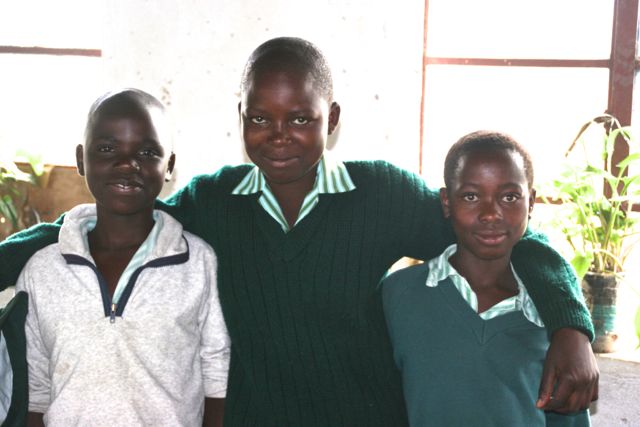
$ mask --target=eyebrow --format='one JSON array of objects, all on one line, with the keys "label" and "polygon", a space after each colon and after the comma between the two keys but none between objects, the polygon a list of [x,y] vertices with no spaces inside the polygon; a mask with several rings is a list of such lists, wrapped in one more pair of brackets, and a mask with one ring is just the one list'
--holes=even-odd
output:
[{"label": "eyebrow", "polygon": [[[104,134],[100,135],[96,135],[91,138],[91,141],[100,141],[100,140],[117,143],[122,143],[119,139],[110,134]],[[145,138],[141,141],[146,144],[151,144],[163,148],[164,144],[157,139],[153,138]]]},{"label": "eyebrow", "polygon": [[[516,187],[522,187],[522,183],[514,182],[508,182],[499,185],[499,188]],[[478,187],[482,186],[482,184],[473,182],[462,182],[458,181],[459,185],[459,189],[460,188],[467,186],[474,187]],[[524,187],[529,188],[531,187],[528,182],[525,182]]]}]

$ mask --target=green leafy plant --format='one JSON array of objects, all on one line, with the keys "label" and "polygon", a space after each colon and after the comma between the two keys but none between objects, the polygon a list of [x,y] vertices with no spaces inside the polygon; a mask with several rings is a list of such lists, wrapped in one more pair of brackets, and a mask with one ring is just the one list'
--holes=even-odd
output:
[{"label": "green leafy plant", "polygon": [[[543,200],[548,203],[561,202],[558,214],[553,222],[564,234],[574,253],[571,262],[580,278],[587,272],[606,274],[620,274],[623,270],[625,261],[631,249],[638,241],[638,216],[632,212],[633,206],[640,201],[640,152],[629,127],[622,127],[616,119],[608,114],[597,117],[583,125],[567,152],[567,156],[577,148],[583,148],[583,157],[567,163],[559,178],[554,179],[550,188],[544,189]],[[590,160],[587,156],[589,145],[595,141],[586,137],[587,133],[591,136],[594,130],[601,155],[595,160]],[[613,155],[616,142],[628,145],[629,154],[619,162],[614,163]]]},{"label": "green leafy plant", "polygon": [[0,239],[29,226],[39,221],[38,213],[28,204],[28,191],[30,186],[44,186],[47,174],[40,158],[20,151],[15,157],[18,161],[28,165],[27,172],[22,171],[14,161],[6,158],[0,158]]},{"label": "green leafy plant", "polygon": [[[548,203],[560,203],[557,214],[551,225],[561,230],[573,251],[571,262],[580,278],[587,273],[616,276],[620,279],[623,272],[625,261],[631,250],[639,240],[639,215],[632,210],[640,204],[640,150],[630,128],[621,126],[615,117],[605,114],[593,119],[583,125],[564,156],[574,155],[571,162],[568,158],[563,171],[547,188],[543,188],[543,200]],[[622,159],[614,163],[614,148],[625,145],[629,153]],[[640,341],[640,306],[636,312],[634,324],[637,336]],[[592,313],[598,334],[598,318],[602,313]],[[589,159],[594,147],[599,154],[595,159]],[[636,294],[640,294],[629,281],[624,281]],[[578,149],[582,150],[581,156],[574,153]]]}]

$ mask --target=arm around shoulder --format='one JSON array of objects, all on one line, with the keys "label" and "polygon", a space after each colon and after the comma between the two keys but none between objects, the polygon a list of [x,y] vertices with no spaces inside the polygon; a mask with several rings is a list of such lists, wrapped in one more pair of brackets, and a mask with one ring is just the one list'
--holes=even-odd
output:
[{"label": "arm around shoulder", "polygon": [[155,208],[167,212],[182,224],[184,229],[200,236],[203,230],[211,225],[211,215],[214,215],[215,208],[224,202],[223,198],[230,194],[238,180],[238,176],[245,174],[252,168],[248,165],[236,167],[224,167],[214,174],[199,175],[192,178],[188,184],[164,200],[156,200]]},{"label": "arm around shoulder", "polygon": [[15,284],[22,269],[30,258],[34,254],[39,250],[49,245],[58,241],[58,234],[64,217],[60,217],[55,223],[41,223],[13,235],[0,243],[0,291]]},{"label": "arm around shoulder", "polygon": [[527,232],[523,238],[514,248],[512,254],[512,262],[516,271],[523,281],[542,319],[551,335],[556,330],[566,327],[577,329],[593,339],[594,331],[589,312],[584,302],[578,280],[573,269],[565,259],[549,245],[545,236],[540,233]]},{"label": "arm around shoulder", "polygon": [[597,399],[599,372],[590,344],[594,332],[589,313],[584,303],[576,275],[570,265],[554,250],[548,245],[544,235],[527,233],[514,249],[512,256],[512,261],[517,273],[522,279],[551,336],[551,343],[545,359],[537,406],[542,409],[568,413],[587,408],[592,400]]},{"label": "arm around shoulder", "polygon": [[375,191],[378,198],[383,201],[384,209],[388,214],[391,222],[387,232],[395,236],[393,240],[398,240],[401,247],[401,255],[426,261],[438,255],[456,240],[449,222],[444,216],[438,190],[429,188],[423,178],[418,175],[385,162],[379,162],[375,164],[378,178],[375,182]]}]

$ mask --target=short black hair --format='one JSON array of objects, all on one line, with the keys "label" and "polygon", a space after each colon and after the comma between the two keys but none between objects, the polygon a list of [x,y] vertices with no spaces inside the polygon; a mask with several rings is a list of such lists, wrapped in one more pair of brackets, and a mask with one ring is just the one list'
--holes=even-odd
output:
[{"label": "short black hair", "polygon": [[324,55],[319,48],[310,42],[301,38],[293,37],[279,37],[268,40],[256,48],[250,56],[243,71],[241,83],[241,91],[245,92],[249,83],[256,71],[275,70],[289,70],[310,73],[320,94],[329,102],[333,102],[333,81],[329,65]]},{"label": "short black hair", "polygon": [[89,142],[92,137],[93,131],[97,122],[104,117],[123,116],[133,116],[148,115],[150,109],[159,109],[164,115],[165,111],[165,105],[152,95],[139,89],[131,88],[125,88],[106,93],[97,99],[92,105],[89,111],[85,131],[85,143]]},{"label": "short black hair", "polygon": [[444,178],[446,189],[452,189],[454,180],[460,166],[460,160],[465,156],[472,153],[481,152],[510,151],[521,156],[524,165],[525,173],[529,188],[532,188],[534,180],[534,173],[532,160],[530,155],[527,150],[508,134],[494,131],[480,130],[466,135],[459,139],[450,149],[446,157],[444,168]]}]

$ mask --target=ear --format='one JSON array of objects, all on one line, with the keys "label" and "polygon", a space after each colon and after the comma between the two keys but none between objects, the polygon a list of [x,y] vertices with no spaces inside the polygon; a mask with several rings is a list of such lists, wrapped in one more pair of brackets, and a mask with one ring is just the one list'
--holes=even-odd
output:
[{"label": "ear", "polygon": [[328,135],[331,135],[335,130],[339,122],[341,108],[337,102],[332,102],[329,112],[328,125]]},{"label": "ear", "polygon": [[536,190],[533,188],[530,189],[529,202],[529,210],[528,208],[529,218],[530,218],[531,213],[533,210],[535,204],[536,198]]},{"label": "ear", "polygon": [[175,153],[171,153],[168,163],[166,172],[165,173],[165,182],[169,182],[172,174],[174,170],[176,157]]},{"label": "ear", "polygon": [[442,206],[442,209],[444,218],[449,218],[450,216],[450,210],[449,201],[448,197],[447,190],[444,186],[442,189],[441,187],[439,194]]},{"label": "ear", "polygon": [[85,175],[84,167],[83,152],[83,145],[79,143],[76,147],[76,162],[78,174],[81,176]]}]

